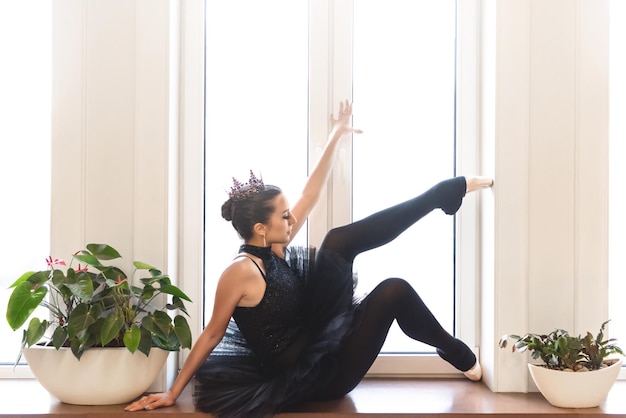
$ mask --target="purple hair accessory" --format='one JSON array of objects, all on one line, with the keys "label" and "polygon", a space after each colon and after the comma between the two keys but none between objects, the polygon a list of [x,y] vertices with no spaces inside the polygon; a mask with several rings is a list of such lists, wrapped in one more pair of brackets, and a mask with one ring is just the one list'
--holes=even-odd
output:
[{"label": "purple hair accessory", "polygon": [[250,170],[250,178],[247,183],[243,183],[239,181],[233,177],[233,185],[229,193],[229,198],[234,201],[238,201],[247,199],[252,195],[261,192],[266,188],[262,179],[255,176],[252,170]]}]

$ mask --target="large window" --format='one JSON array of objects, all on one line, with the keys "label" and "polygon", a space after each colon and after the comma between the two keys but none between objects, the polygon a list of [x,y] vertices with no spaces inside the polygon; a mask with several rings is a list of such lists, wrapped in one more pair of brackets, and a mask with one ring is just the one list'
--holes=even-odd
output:
[{"label": "large window", "polygon": [[[206,201],[205,223],[206,245],[206,295],[205,322],[209,319],[215,285],[223,268],[229,263],[241,243],[232,227],[220,217],[220,206],[226,199],[232,176],[245,180],[250,169],[261,173],[266,182],[281,186],[292,203],[326,140],[328,116],[340,100],[354,100],[354,125],[365,130],[340,150],[328,194],[309,219],[309,229],[301,231],[298,242],[318,245],[325,231],[421,193],[436,181],[455,175],[456,2],[452,0],[368,0],[331,2],[245,1],[222,2],[206,0]],[[359,279],[357,294],[365,294],[386,277],[403,277],[411,282],[448,331],[454,332],[455,246],[454,219],[436,211],[387,247],[360,255],[355,265]],[[391,353],[434,352],[433,348],[415,343],[394,328],[383,351]]]},{"label": "large window", "polygon": [[51,109],[51,2],[21,1],[17,2],[0,2],[0,55],[3,63],[0,67],[0,160],[0,178],[2,193],[2,215],[0,219],[0,338],[0,364],[14,364],[20,347],[21,332],[13,332],[8,326],[5,319],[6,306],[10,291],[7,287],[26,271],[45,268],[45,258],[49,255],[50,205],[50,127]]}]

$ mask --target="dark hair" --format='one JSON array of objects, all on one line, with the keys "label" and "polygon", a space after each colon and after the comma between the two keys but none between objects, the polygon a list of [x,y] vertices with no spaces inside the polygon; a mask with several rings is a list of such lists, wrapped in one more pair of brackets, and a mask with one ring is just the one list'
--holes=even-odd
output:
[{"label": "dark hair", "polygon": [[250,239],[253,235],[253,226],[257,223],[267,223],[275,208],[272,202],[275,197],[283,192],[279,187],[271,185],[265,185],[263,191],[251,194],[247,198],[239,200],[228,199],[222,206],[222,216],[225,220],[230,221],[241,238],[245,240]]}]

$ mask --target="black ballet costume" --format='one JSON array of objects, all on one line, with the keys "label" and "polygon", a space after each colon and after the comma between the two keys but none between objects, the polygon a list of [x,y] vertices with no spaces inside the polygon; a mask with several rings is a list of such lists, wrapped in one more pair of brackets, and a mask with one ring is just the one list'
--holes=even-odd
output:
[{"label": "black ballet costume", "polygon": [[426,214],[438,208],[449,214],[457,213],[466,191],[465,177],[456,177],[441,182],[417,197],[386,209],[354,223],[329,231],[314,258],[310,248],[288,248],[284,259],[273,254],[270,249],[245,245],[240,248],[241,255],[252,254],[262,259],[265,269],[266,290],[262,301],[255,307],[237,307],[223,340],[195,374],[194,401],[198,409],[222,417],[260,417],[274,414],[305,401],[334,399],[345,395],[359,383],[379,353],[392,323],[396,319],[402,331],[410,337],[435,347],[440,356],[461,371],[468,371],[476,362],[476,357],[468,346],[445,331],[412,287],[404,279],[393,278],[385,280],[359,302],[354,300],[353,260],[358,254],[388,243]]}]

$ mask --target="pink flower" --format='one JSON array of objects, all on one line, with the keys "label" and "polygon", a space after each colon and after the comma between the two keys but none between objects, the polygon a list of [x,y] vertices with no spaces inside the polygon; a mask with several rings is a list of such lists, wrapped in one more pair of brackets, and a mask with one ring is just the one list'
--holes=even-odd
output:
[{"label": "pink flower", "polygon": [[116,285],[118,285],[127,281],[128,280],[127,278],[121,279],[121,276],[118,276],[117,280],[115,282]]},{"label": "pink flower", "polygon": [[78,267],[76,270],[76,273],[85,272],[85,273],[88,272],[88,268],[86,264],[85,266],[81,268],[81,266],[79,262]]},{"label": "pink flower", "polygon": [[46,260],[48,266],[51,267],[54,265],[61,265],[65,266],[67,264],[61,259],[52,259],[52,257],[50,255]]}]

